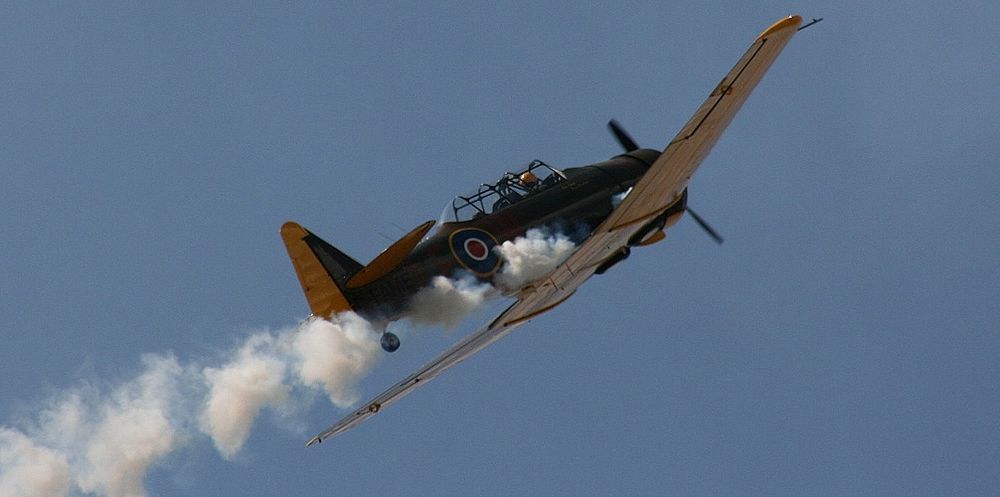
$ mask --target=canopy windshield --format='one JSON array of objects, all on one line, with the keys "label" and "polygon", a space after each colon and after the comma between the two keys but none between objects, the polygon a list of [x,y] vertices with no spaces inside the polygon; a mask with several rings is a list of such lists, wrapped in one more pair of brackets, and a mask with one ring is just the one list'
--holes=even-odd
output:
[{"label": "canopy windshield", "polygon": [[525,169],[518,172],[507,172],[493,184],[484,183],[473,193],[457,196],[443,211],[439,224],[449,222],[464,222],[497,212],[526,198],[534,195],[564,180],[565,176],[562,172],[547,165],[539,160],[534,160]]}]

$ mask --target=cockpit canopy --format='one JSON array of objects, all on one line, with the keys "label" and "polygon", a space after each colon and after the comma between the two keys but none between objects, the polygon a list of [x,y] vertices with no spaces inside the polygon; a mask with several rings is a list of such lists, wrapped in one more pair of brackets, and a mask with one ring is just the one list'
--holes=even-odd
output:
[{"label": "cockpit canopy", "polygon": [[467,195],[459,195],[444,209],[439,223],[468,221],[491,214],[551,187],[567,178],[562,172],[547,165],[539,160],[534,160],[525,169],[518,172],[507,172],[493,184],[481,184],[477,191]]}]

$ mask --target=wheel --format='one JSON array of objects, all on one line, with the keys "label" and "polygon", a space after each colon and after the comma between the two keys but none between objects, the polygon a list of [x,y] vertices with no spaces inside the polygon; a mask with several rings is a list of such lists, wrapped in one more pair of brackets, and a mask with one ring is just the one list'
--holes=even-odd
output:
[{"label": "wheel", "polygon": [[397,350],[400,346],[400,341],[397,335],[390,332],[386,332],[382,334],[380,342],[382,348],[387,352],[393,352]]}]

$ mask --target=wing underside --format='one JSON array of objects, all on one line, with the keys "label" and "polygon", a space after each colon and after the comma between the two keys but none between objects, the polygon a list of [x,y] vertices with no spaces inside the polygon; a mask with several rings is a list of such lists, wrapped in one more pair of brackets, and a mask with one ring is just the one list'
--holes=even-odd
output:
[{"label": "wing underside", "polygon": [[522,301],[517,301],[490,323],[465,338],[409,376],[394,385],[355,411],[311,439],[306,445],[309,446],[345,431],[373,416],[385,407],[398,400],[437,376],[447,369],[455,365],[504,336],[526,320],[512,322],[505,321],[505,317],[518,313],[523,306]]},{"label": "wing underside", "polygon": [[708,98],[666,148],[621,204],[591,234],[570,257],[547,277],[520,293],[516,301],[491,322],[465,338],[424,366],[310,440],[306,445],[312,445],[349,429],[373,416],[381,410],[512,331],[518,326],[558,305],[571,296],[580,285],[592,276],[599,265],[624,247],[631,236],[649,220],[661,214],[679,198],[691,177],[767,70],[796,31],[801,22],[801,16],[790,16],[775,23],[758,37],[733,68],[711,92]]}]

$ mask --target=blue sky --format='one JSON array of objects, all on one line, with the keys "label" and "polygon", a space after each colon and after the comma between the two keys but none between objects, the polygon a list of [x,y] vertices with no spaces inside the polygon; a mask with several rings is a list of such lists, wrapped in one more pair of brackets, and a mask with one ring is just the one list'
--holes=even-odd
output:
[{"label": "blue sky", "polygon": [[[661,149],[762,29],[790,12],[827,20],[795,37],[691,182],[690,203],[727,238],[720,248],[686,219],[657,244],[581,288],[575,297],[333,443],[305,450],[304,441],[344,413],[316,393],[289,415],[265,408],[241,452],[227,461],[197,429],[151,466],[143,481],[148,495],[580,495],[986,495],[1000,487],[1000,247],[998,143],[1000,8],[996,3],[763,2],[629,2],[622,4],[454,2],[430,6],[302,4],[295,5],[10,3],[0,18],[2,185],[0,189],[0,327],[5,335],[0,360],[0,426],[30,432],[52,400],[84,388],[106,393],[143,373],[143,354],[172,355],[181,365],[218,366],[250,333],[290,328],[309,313],[277,233],[282,221],[295,219],[360,260],[368,260],[405,231],[436,216],[453,195],[538,158],[558,168],[597,162],[620,152],[604,123],[616,116],[642,145]],[[358,387],[363,397],[374,395],[477,326],[486,314],[454,331],[406,330],[402,349],[382,361]]]}]

